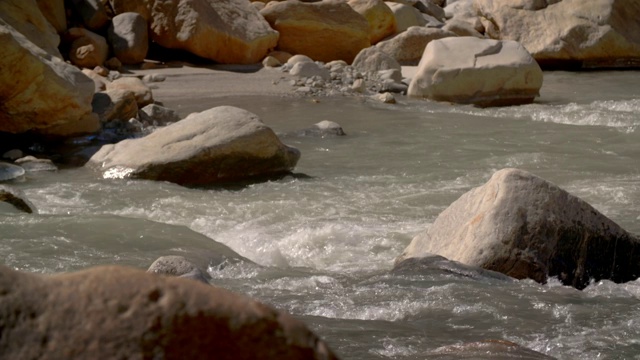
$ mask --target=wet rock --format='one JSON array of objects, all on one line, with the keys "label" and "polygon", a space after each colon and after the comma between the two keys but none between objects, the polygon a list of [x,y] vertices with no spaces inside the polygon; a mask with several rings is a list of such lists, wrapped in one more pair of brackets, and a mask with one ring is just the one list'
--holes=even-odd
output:
[{"label": "wet rock", "polygon": [[397,274],[409,275],[414,274],[436,274],[445,273],[454,275],[459,277],[479,280],[482,279],[489,279],[503,281],[514,281],[512,278],[501,273],[472,266],[449,260],[439,255],[427,255],[423,257],[412,257],[400,262],[393,268],[392,273]]},{"label": "wet rock", "polygon": [[180,116],[174,110],[155,104],[151,104],[146,106],[139,111],[138,116],[141,121],[146,122],[152,125],[159,126],[164,126],[176,122],[180,120]]},{"label": "wet rock", "polygon": [[431,41],[427,46],[416,73],[409,86],[408,96],[425,97],[433,100],[475,104],[479,106],[498,106],[529,103],[537,96],[542,85],[542,71],[530,54],[518,43],[511,41],[486,40],[469,37],[449,38]]},{"label": "wet rock", "polygon": [[127,12],[141,13],[149,25],[151,40],[166,48],[186,50],[201,57],[228,64],[251,64],[260,62],[277,43],[279,35],[269,25],[254,7],[247,1],[225,0],[210,1],[204,0],[182,0],[169,2],[157,0],[110,0],[110,4],[116,14]]},{"label": "wet rock", "polygon": [[500,272],[518,279],[528,278],[545,283],[548,277],[558,277],[562,283],[581,289],[587,286],[591,280],[608,279],[618,283],[633,280],[640,276],[640,240],[626,231],[585,202],[554,185],[525,171],[514,169],[505,169],[495,173],[487,183],[466,193],[441,213],[427,231],[415,237],[405,251],[396,261],[396,268],[405,260],[435,254],[469,265]]},{"label": "wet rock", "polygon": [[127,140],[113,145],[106,145],[90,159],[88,165],[99,168],[103,171],[105,177],[132,178],[166,181],[192,186],[202,186],[241,181],[248,181],[287,174],[294,168],[300,156],[299,150],[283,145],[273,131],[261,122],[257,116],[245,110],[228,106],[221,106],[199,113],[192,114],[179,122],[157,130],[144,138]]},{"label": "wet rock", "polygon": [[147,23],[143,16],[139,14],[130,12],[126,12],[113,17],[111,26],[109,28],[108,37],[115,56],[124,64],[137,64],[143,62],[147,54],[149,46],[149,41],[147,27]]},{"label": "wet rock", "polygon": [[313,3],[306,3],[295,1],[284,1],[266,7],[260,12],[274,29],[281,33],[278,42],[278,50],[284,51],[294,54],[304,54],[315,60],[326,62],[334,60],[342,60],[351,63],[359,51],[370,46],[369,24],[365,18],[354,10],[347,4],[340,1],[325,1]]},{"label": "wet rock", "polygon": [[381,40],[396,33],[396,20],[394,15],[390,8],[385,4],[383,0],[349,0],[348,3],[353,9],[364,17],[368,21],[370,29],[370,40],[371,44],[375,44]]},{"label": "wet rock", "polygon": [[69,51],[69,57],[72,63],[80,67],[89,68],[91,69],[104,64],[107,59],[109,52],[109,47],[105,38],[86,29],[80,28],[70,28],[65,36],[72,39],[71,47]]},{"label": "wet rock", "polygon": [[3,154],[2,158],[7,159],[13,161],[20,158],[24,156],[24,153],[19,149],[14,149],[7,151]]},{"label": "wet rock", "polygon": [[320,122],[315,124],[309,128],[304,129],[297,131],[292,135],[298,136],[319,137],[345,136],[346,135],[342,128],[338,123],[332,121],[324,120]]},{"label": "wet rock", "polygon": [[125,121],[138,115],[138,107],[135,95],[132,91],[126,90],[116,89],[97,93],[94,96],[92,104],[94,113],[98,115],[101,122],[106,123],[116,120],[120,120]]},{"label": "wet rock", "polygon": [[452,345],[441,347],[425,355],[428,359],[441,360],[467,359],[484,360],[507,359],[545,360],[553,360],[554,358],[530,349],[521,346],[513,342],[502,340],[486,340],[482,341]]},{"label": "wet rock", "polygon": [[402,65],[417,65],[422,57],[426,47],[431,41],[449,37],[455,37],[456,34],[440,29],[413,26],[406,31],[391,38],[378,43],[376,47],[392,57]]},{"label": "wet rock", "polygon": [[137,104],[140,108],[153,103],[153,95],[151,89],[140,79],[136,77],[132,77],[123,77],[116,79],[111,82],[107,84],[107,90],[124,90],[129,91],[134,93]]},{"label": "wet rock", "polygon": [[383,103],[391,104],[395,104],[396,102],[396,100],[392,93],[386,92],[384,93],[378,94],[374,96],[375,99]]},{"label": "wet rock", "polygon": [[57,171],[58,169],[56,165],[49,159],[40,159],[33,156],[27,156],[16,160],[15,163],[23,168],[27,172],[53,171]]},{"label": "wet rock", "polygon": [[180,277],[185,277],[208,284],[211,279],[210,275],[205,271],[202,270],[197,266],[182,256],[162,256],[154,261],[146,272],[161,275]]},{"label": "wet rock", "polygon": [[[37,211],[31,202],[27,198],[21,190],[4,185],[0,185],[0,202],[4,202],[8,203],[12,205],[17,209],[23,212],[28,213],[37,213]],[[0,163],[0,177],[4,176],[3,175],[3,163]]]},{"label": "wet rock", "polygon": [[485,22],[486,34],[492,38],[513,40],[521,43],[542,66],[581,68],[614,67],[640,67],[640,24],[637,20],[640,16],[640,8],[634,0],[595,0],[587,3],[579,0],[564,0],[542,8],[538,5],[527,6],[538,10],[527,10],[520,2],[476,0],[477,14],[483,19],[490,20]]},{"label": "wet rock", "polygon": [[35,133],[64,136],[69,134],[95,131],[98,127],[98,120],[91,112],[91,100],[94,90],[94,83],[74,67],[64,62],[57,48],[59,39],[55,31],[43,16],[33,0],[26,1],[0,1],[0,40],[3,56],[0,56],[0,119],[0,131],[12,133],[31,131]]},{"label": "wet rock", "polygon": [[3,296],[0,306],[0,323],[4,324],[0,341],[0,357],[10,359],[124,358],[209,359],[337,359],[327,345],[299,321],[284,313],[244,296],[211,286],[178,278],[156,276],[137,269],[111,266],[93,268],[79,272],[46,276],[17,272],[5,267],[0,267],[0,292]]}]

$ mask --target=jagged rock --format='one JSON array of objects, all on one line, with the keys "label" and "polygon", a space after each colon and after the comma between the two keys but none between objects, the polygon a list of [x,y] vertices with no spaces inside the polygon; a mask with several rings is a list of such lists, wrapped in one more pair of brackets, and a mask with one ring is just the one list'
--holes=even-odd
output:
[{"label": "jagged rock", "polygon": [[52,359],[91,358],[119,359],[123,358],[210,359],[314,359],[331,360],[337,358],[324,342],[299,321],[284,313],[244,296],[211,286],[178,278],[156,276],[137,269],[109,266],[93,268],[73,273],[44,276],[17,272],[6,267],[0,267],[0,322],[3,326],[0,342],[0,357],[8,359]]},{"label": "jagged rock", "polygon": [[390,8],[385,4],[383,0],[349,0],[348,3],[353,9],[364,17],[368,21],[370,28],[370,40],[371,44],[375,44],[381,40],[396,33],[396,20],[394,15]]},{"label": "jagged rock", "polygon": [[413,26],[406,31],[391,38],[380,42],[375,46],[380,50],[389,55],[402,65],[417,65],[422,57],[426,47],[431,41],[449,37],[455,37],[456,34],[440,29]]},{"label": "jagged rock", "polygon": [[149,24],[151,40],[166,48],[186,50],[196,55],[222,63],[237,64],[251,64],[260,62],[278,42],[278,33],[274,31],[254,7],[248,1],[226,0],[181,0],[168,2],[159,0],[108,0],[115,13],[134,12],[141,14]]},{"label": "jagged rock", "polygon": [[468,192],[462,196],[441,213],[427,231],[415,237],[405,251],[396,261],[397,267],[403,260],[436,254],[461,263],[503,273],[518,279],[529,278],[545,283],[548,277],[557,277],[565,284],[581,289],[587,286],[591,280],[609,279],[615,282],[632,281],[640,276],[640,239],[630,234],[582,200],[554,185],[525,171],[514,169],[505,169],[495,173],[487,183]]},{"label": "jagged rock", "polygon": [[140,109],[138,118],[139,117],[141,121],[146,122],[153,125],[160,126],[164,126],[176,122],[180,120],[180,116],[174,110],[155,104],[150,104]]},{"label": "jagged rock", "polygon": [[[21,190],[4,185],[0,185],[0,202],[6,202],[12,205],[19,210],[23,212],[30,213],[37,213],[37,211],[31,202],[27,199],[25,195]],[[3,174],[3,163],[0,163],[0,178]]]},{"label": "jagged rock", "polygon": [[257,116],[245,110],[229,106],[221,106],[199,113],[192,114],[179,122],[157,130],[151,134],[139,139],[125,140],[114,145],[105,145],[90,159],[87,165],[100,168],[106,177],[129,178],[138,178],[173,182],[184,185],[199,186],[250,180],[287,174],[294,168],[300,156],[299,150],[283,145],[273,131],[261,122]]},{"label": "jagged rock", "polygon": [[64,62],[57,48],[59,37],[37,7],[34,0],[0,1],[0,41],[3,55],[0,60],[0,132],[19,133],[30,131],[41,134],[62,136],[79,133],[96,131],[99,125],[97,117],[91,113],[91,101],[94,91],[94,83],[76,68]]},{"label": "jagged rock", "polygon": [[[600,67],[640,67],[640,24],[637,20],[640,16],[640,8],[636,0],[595,0],[587,2],[579,0],[565,0],[543,7],[533,1],[524,1],[527,5],[498,0],[477,0],[475,6],[478,15],[485,19],[486,32],[491,38],[512,40],[520,42],[542,66],[558,66],[591,68]],[[526,10],[527,7],[539,10]]]},{"label": "jagged rock", "polygon": [[149,46],[149,41],[146,20],[141,15],[136,13],[126,12],[113,17],[112,24],[109,28],[108,37],[115,56],[124,64],[137,64],[143,62],[147,54]]},{"label": "jagged rock", "polygon": [[475,104],[479,106],[498,106],[529,103],[537,96],[542,85],[542,71],[534,59],[520,44],[513,41],[484,40],[471,37],[437,39],[429,43],[419,64],[418,69],[409,86],[408,96],[425,97],[433,100]]},{"label": "jagged rock", "polygon": [[266,7],[260,12],[274,29],[279,32],[278,49],[289,53],[306,55],[315,60],[326,62],[334,60],[344,60],[350,64],[360,50],[370,46],[369,24],[365,18],[343,2],[338,0],[312,3],[304,3],[297,1],[280,2]]}]

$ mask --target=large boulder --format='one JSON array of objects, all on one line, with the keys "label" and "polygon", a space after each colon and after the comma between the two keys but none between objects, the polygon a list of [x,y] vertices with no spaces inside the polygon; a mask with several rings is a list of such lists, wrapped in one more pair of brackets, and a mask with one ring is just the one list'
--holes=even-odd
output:
[{"label": "large boulder", "polygon": [[143,138],[126,140],[114,145],[105,145],[90,159],[88,164],[103,169],[106,177],[126,177],[168,181],[184,185],[198,186],[249,180],[286,174],[294,168],[300,156],[299,150],[284,145],[270,128],[263,124],[257,116],[245,110],[229,106],[221,106],[199,113],[193,114],[178,122],[158,130]]},{"label": "large boulder", "polygon": [[385,70],[401,70],[400,64],[392,57],[375,47],[368,47],[370,48],[363,49],[356,57],[353,62],[352,66],[360,71],[364,73],[376,74],[380,71]]},{"label": "large boulder", "polygon": [[405,31],[393,37],[380,42],[375,46],[379,49],[391,56],[402,65],[417,65],[423,56],[425,48],[431,41],[449,37],[455,37],[456,34],[442,29],[414,26],[409,28]]},{"label": "large boulder", "polygon": [[399,33],[406,31],[409,28],[413,26],[423,26],[427,24],[427,22],[420,11],[412,6],[400,3],[392,2],[386,2],[387,5],[392,11],[396,20],[396,32]]},{"label": "large boulder", "polygon": [[[43,15],[35,0],[4,0],[0,2],[0,27],[8,29],[11,28],[16,32],[20,33],[33,44],[51,55],[62,59],[62,56],[58,50],[60,39],[55,29]],[[10,50],[5,48],[5,41],[2,41],[2,47],[0,47],[0,54]],[[11,73],[2,67],[4,73]]]},{"label": "large boulder", "polygon": [[147,0],[109,0],[110,4],[116,14],[127,12],[136,12],[142,15],[149,24],[151,40],[166,48],[186,50],[196,55],[222,63],[241,64],[259,63],[277,43],[278,35],[248,1],[226,0],[181,0],[175,1]]},{"label": "large boulder", "polygon": [[198,282],[178,278],[162,277],[125,267],[97,267],[79,272],[46,276],[17,272],[5,267],[0,267],[0,322],[3,326],[0,336],[0,357],[8,359],[153,359],[337,359],[327,345],[299,321],[284,313],[244,296]]},{"label": "large boulder", "polygon": [[143,62],[147,54],[149,46],[148,32],[148,28],[146,20],[140,14],[136,13],[127,12],[118,15],[113,18],[107,34],[115,56],[124,64],[135,64]]},{"label": "large boulder", "polygon": [[305,3],[293,0],[273,4],[264,8],[261,13],[273,28],[281,34],[278,43],[278,49],[289,53],[306,55],[315,60],[326,62],[334,60],[343,60],[349,63],[353,60],[360,50],[370,46],[370,33],[369,24],[365,18],[354,10],[346,3],[340,0],[329,0],[313,3]]},{"label": "large boulder", "polygon": [[66,15],[64,4],[64,0],[36,0],[37,4],[41,11],[44,16],[48,21],[55,29],[59,34],[65,32],[67,28],[67,24]]},{"label": "large boulder", "polygon": [[84,28],[71,28],[65,35],[71,42],[71,46],[69,52],[69,58],[72,63],[80,67],[92,69],[98,66],[102,66],[105,62],[109,54],[109,47],[105,38]]},{"label": "large boulder", "polygon": [[[28,131],[50,135],[66,135],[97,130],[99,124],[96,116],[91,113],[91,102],[94,91],[94,83],[78,69],[64,62],[57,48],[59,38],[55,31],[42,15],[35,4],[35,0],[23,0],[19,1],[0,1],[0,70],[0,132],[20,133]],[[23,19],[17,23],[17,28],[12,25],[16,23],[16,19]]]},{"label": "large boulder", "polygon": [[626,231],[582,200],[570,194],[553,184],[522,170],[514,169],[505,169],[495,173],[487,183],[464,194],[441,213],[427,231],[415,237],[405,251],[396,261],[397,266],[406,260],[436,254],[461,263],[500,272],[518,279],[528,278],[545,283],[548,277],[557,277],[565,284],[581,289],[587,286],[591,280],[609,279],[616,282],[629,281],[640,277],[640,240]]},{"label": "large boulder", "polygon": [[408,96],[425,97],[433,100],[475,104],[479,106],[497,106],[530,103],[539,93],[542,83],[543,74],[539,66],[522,45],[513,41],[486,40],[469,37],[451,37],[432,41],[428,44],[408,89]]},{"label": "large boulder", "polygon": [[375,44],[381,40],[396,33],[396,20],[393,13],[383,0],[349,0],[348,4],[357,12],[366,18],[370,27],[370,40],[371,44]]},{"label": "large boulder", "polygon": [[592,68],[597,67],[640,67],[640,7],[636,0],[564,0],[545,7],[545,2],[530,0],[517,1],[503,0],[475,0],[475,6],[486,27],[486,34],[495,39],[505,39],[518,41],[544,66],[559,66]]}]

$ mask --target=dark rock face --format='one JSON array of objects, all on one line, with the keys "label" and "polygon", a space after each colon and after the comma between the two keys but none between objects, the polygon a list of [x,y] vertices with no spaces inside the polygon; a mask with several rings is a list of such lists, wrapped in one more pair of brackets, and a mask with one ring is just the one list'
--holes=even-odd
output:
[{"label": "dark rock face", "polygon": [[0,185],[0,202],[6,202],[12,205],[19,210],[28,213],[33,213],[37,211],[33,205],[20,190],[3,185]]},{"label": "dark rock face", "polygon": [[515,169],[505,169],[495,173],[487,183],[466,193],[440,214],[431,227],[425,232],[415,237],[404,253],[396,260],[397,266],[404,260],[435,254],[469,265],[499,272],[519,279],[530,278],[539,282],[546,282],[548,277],[557,277],[565,284],[582,290],[593,280],[608,279],[618,283],[633,280],[640,276],[640,240],[626,231],[582,200],[566,192],[555,185],[524,171]]},{"label": "dark rock face", "polygon": [[80,272],[49,276],[20,273],[4,267],[0,268],[0,322],[3,326],[0,335],[0,359],[72,359],[76,358],[99,359],[337,359],[325,343],[298,321],[283,313],[248,298],[214,287],[183,279],[160,277],[135,269],[111,266],[94,268]]}]

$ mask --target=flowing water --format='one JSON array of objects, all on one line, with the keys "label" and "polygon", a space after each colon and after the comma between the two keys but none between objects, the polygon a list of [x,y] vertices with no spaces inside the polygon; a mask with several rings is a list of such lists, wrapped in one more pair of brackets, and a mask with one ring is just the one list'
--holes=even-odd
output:
[{"label": "flowing water", "polygon": [[[425,354],[441,346],[491,339],[505,339],[560,359],[640,359],[640,281],[617,285],[604,280],[581,291],[561,286],[556,280],[544,286],[530,281],[507,281],[472,272],[457,272],[438,267],[421,274],[390,274],[393,262],[415,235],[428,227],[440,212],[467,190],[484,183],[494,171],[512,166],[533,172],[584,199],[630,232],[640,234],[640,72],[601,72],[583,73],[547,72],[541,96],[533,105],[486,109],[401,98],[399,104],[388,105],[355,98],[320,99],[319,104],[305,99],[250,97],[225,98],[166,104],[186,113],[224,104],[239,106],[256,113],[289,144],[299,148],[303,154],[295,172],[306,175],[234,189],[190,189],[162,182],[104,179],[83,168],[31,174],[25,181],[14,184],[25,192],[39,210],[39,215],[22,215],[0,206],[0,262],[19,270],[47,273],[74,270],[98,264],[119,264],[147,268],[158,256],[178,253],[208,266],[215,284],[243,293],[296,315],[322,336],[343,359],[425,359]],[[324,119],[340,123],[348,136],[317,138],[290,134]],[[220,242],[254,263],[233,260],[233,252],[215,242]]]}]

